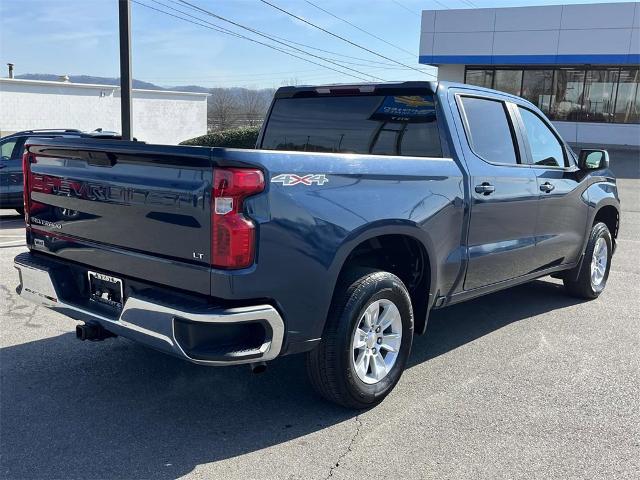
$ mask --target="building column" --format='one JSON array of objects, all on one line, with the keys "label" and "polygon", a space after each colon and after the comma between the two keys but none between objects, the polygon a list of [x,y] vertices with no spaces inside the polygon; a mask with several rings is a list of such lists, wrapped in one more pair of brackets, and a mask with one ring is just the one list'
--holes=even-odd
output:
[{"label": "building column", "polygon": [[444,65],[438,65],[438,81],[448,81],[455,82],[464,83],[465,65],[453,64],[448,64]]}]

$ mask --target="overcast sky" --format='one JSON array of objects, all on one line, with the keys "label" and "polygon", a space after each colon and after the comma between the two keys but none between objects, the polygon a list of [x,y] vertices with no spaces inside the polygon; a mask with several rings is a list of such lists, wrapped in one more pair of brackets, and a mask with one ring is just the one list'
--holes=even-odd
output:
[{"label": "overcast sky", "polygon": [[[353,82],[358,80],[253,43],[184,21],[132,3],[133,74],[135,78],[163,85],[179,85],[273,87],[288,83],[316,83]],[[0,0],[0,76],[6,76],[6,62],[15,63],[16,74],[33,73],[76,74],[118,77],[118,53],[117,0]],[[385,56],[428,72],[434,69],[417,64],[420,26],[420,11],[424,9],[470,8],[469,3],[482,7],[494,7],[573,3],[598,3],[594,1],[515,0],[510,2],[489,0],[310,0],[315,4],[401,48],[395,48],[369,36],[319,10],[303,0],[268,0],[272,3]],[[332,52],[313,51],[316,55],[351,62],[347,67],[387,80],[412,80],[433,78],[426,74],[402,67],[397,68],[373,63],[387,61],[330,36],[274,9],[258,0],[188,0],[189,2],[254,29]],[[190,9],[178,0],[134,0],[162,10],[194,20],[169,8],[168,6],[268,43],[272,42]],[[312,57],[297,53],[314,61]]]}]

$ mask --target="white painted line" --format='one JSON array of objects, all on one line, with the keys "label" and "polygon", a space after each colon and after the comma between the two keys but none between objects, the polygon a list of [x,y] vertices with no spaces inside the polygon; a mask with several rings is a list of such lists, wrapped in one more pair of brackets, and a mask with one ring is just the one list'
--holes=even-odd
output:
[{"label": "white painted line", "polygon": [[0,243],[0,247],[20,246],[26,246],[26,243],[23,241],[15,241],[11,242],[6,242]]}]

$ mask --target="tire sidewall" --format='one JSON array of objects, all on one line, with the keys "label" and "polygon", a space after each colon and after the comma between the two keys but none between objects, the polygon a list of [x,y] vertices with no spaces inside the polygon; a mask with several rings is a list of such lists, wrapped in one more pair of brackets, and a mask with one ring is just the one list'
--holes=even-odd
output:
[{"label": "tire sidewall", "polygon": [[[397,384],[407,363],[411,348],[413,336],[413,314],[410,299],[405,287],[399,279],[393,275],[385,273],[375,274],[376,280],[361,290],[354,291],[343,311],[340,324],[343,328],[340,337],[339,353],[341,369],[345,374],[346,385],[349,393],[356,401],[368,404],[375,404],[378,398],[382,398]],[[374,384],[366,384],[358,376],[353,366],[351,343],[355,328],[366,309],[372,302],[384,299],[392,301],[399,310],[402,322],[402,336],[400,349],[395,364],[386,376],[380,381]]]},{"label": "tire sidewall", "polygon": [[[588,282],[589,288],[594,298],[600,295],[606,287],[610,271],[613,252],[613,244],[611,235],[607,227],[604,223],[598,223],[593,228],[589,244],[589,248],[587,250],[588,256],[585,263],[585,275]],[[607,245],[607,264],[604,277],[601,283],[601,286],[597,291],[591,283],[591,264],[594,251],[597,242],[599,238],[604,238]]]}]

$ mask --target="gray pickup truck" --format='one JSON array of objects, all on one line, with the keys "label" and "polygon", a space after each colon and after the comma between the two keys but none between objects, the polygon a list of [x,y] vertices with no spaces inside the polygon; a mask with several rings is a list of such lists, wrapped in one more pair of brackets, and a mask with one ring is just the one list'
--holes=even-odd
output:
[{"label": "gray pickup truck", "polygon": [[327,399],[352,408],[367,408],[381,401],[399,381],[409,356],[414,334],[425,334],[430,311],[549,275],[562,278],[569,294],[593,300],[605,289],[618,230],[620,210],[616,184],[605,150],[583,150],[576,156],[542,113],[528,101],[510,95],[467,85],[409,82],[395,84],[282,88],[277,91],[255,150],[150,145],[115,140],[34,138],[27,141],[24,158],[27,243],[30,251],[15,258],[21,296],[83,322],[76,329],[80,339],[97,340],[119,335],[201,365],[250,364],[258,370],[275,357],[304,352],[312,385]]}]

